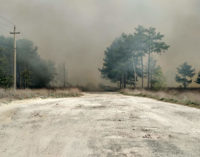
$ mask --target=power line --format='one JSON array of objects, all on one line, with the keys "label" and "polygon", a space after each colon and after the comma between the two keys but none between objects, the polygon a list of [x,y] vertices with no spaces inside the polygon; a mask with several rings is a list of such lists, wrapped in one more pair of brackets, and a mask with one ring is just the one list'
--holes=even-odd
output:
[{"label": "power line", "polygon": [[1,24],[0,27],[0,29],[6,31],[8,33],[9,33],[9,29],[5,27],[4,28]]},{"label": "power line", "polygon": [[6,31],[8,34],[10,30],[13,25],[14,25],[13,22],[12,22],[8,19],[0,15],[0,29],[3,35]]},{"label": "power line", "polygon": [[4,17],[0,15],[0,18],[7,22],[7,23],[12,24],[13,27],[15,25],[12,21],[7,18]]},{"label": "power line", "polygon": [[0,26],[5,27],[3,28],[8,28],[9,30],[14,26],[8,25],[7,26],[4,22],[3,24],[1,20],[0,21]]},{"label": "power line", "polygon": [[9,28],[4,25],[3,26],[0,22],[0,29],[1,35],[6,35],[7,34],[8,35],[10,31],[11,28]]},{"label": "power line", "polygon": [[[4,34],[8,34],[10,31],[10,29],[13,29],[11,28],[15,26],[14,22],[13,22],[7,18],[4,17],[0,15],[0,33],[1,31],[2,35]],[[22,35],[22,32],[20,36],[24,37],[25,39],[24,32]],[[18,25],[18,29],[22,30],[21,28],[20,26],[20,29]]]},{"label": "power line", "polygon": [[11,29],[12,25],[9,24],[9,26],[7,22],[7,24],[0,19],[0,24],[6,27],[10,27]]},{"label": "power line", "polygon": [[[11,28],[12,27],[13,27],[17,24],[13,24],[15,23],[13,22],[7,18],[1,15],[0,16],[0,24],[1,26],[1,22],[2,24],[3,25],[7,27],[5,28],[10,27],[8,31],[7,29],[8,33]],[[25,36],[24,32],[23,35],[22,32],[20,36],[26,37]],[[2,23],[2,22],[1,20],[2,20],[8,24],[10,25],[6,25],[5,23]],[[17,26],[19,30],[24,30],[20,28],[22,27]],[[5,30],[5,29],[4,28],[4,30]]]}]

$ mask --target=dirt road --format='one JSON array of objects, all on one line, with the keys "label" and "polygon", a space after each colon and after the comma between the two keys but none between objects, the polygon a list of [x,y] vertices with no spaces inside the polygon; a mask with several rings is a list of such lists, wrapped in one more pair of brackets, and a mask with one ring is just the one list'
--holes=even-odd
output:
[{"label": "dirt road", "polygon": [[86,93],[83,97],[55,99],[40,99],[17,101],[11,103],[7,105],[4,104],[0,106],[0,157],[200,157],[200,110],[179,105],[161,102],[146,98],[126,96],[115,93],[98,93],[92,94]]}]

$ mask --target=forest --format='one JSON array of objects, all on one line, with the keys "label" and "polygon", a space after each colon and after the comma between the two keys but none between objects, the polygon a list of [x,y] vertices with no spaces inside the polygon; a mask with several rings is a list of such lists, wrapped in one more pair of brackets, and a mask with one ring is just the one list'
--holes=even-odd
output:
[{"label": "forest", "polygon": [[[112,43],[105,51],[105,56],[103,62],[103,66],[99,70],[103,78],[109,80],[113,83],[117,83],[117,87],[122,88],[131,88],[160,89],[167,88],[166,79],[162,69],[155,58],[157,54],[161,55],[168,52],[166,51],[171,47],[164,40],[164,35],[159,32],[153,27],[146,28],[143,26],[139,25],[133,34],[122,33],[120,37],[116,38]],[[53,62],[42,59],[39,54],[37,48],[32,41],[25,39],[17,40],[17,89],[34,88],[51,88],[56,86],[55,82],[61,86],[66,87],[65,68],[64,66],[64,73],[60,76],[60,71],[63,73],[63,68],[56,68]],[[11,88],[13,84],[13,39],[8,37],[0,36],[0,88]],[[187,88],[193,82],[200,85],[200,71],[195,79],[196,73],[194,68],[186,62],[177,67],[177,76],[173,79],[178,83],[180,88]]]},{"label": "forest", "polygon": [[[164,35],[159,32],[158,33],[154,27],[146,28],[141,25],[136,28],[134,34],[128,34],[122,33],[122,35],[114,40],[110,46],[105,50],[105,56],[103,66],[100,70],[102,77],[111,81],[118,84],[120,88],[132,87],[135,88],[159,89],[166,88],[166,79],[163,73],[161,66],[157,64],[157,60],[154,58],[154,54],[161,54],[166,52],[171,47],[163,41]],[[179,88],[180,87],[186,88],[192,83],[192,79],[195,75],[195,70],[192,66],[185,62],[177,68],[177,73],[175,79],[176,82],[180,84]],[[200,84],[200,74],[199,72],[197,79],[194,81],[198,84]]]},{"label": "forest", "polygon": [[[38,52],[38,48],[34,45],[32,41],[25,39],[21,39],[17,41],[17,88],[45,88],[49,86],[49,84],[53,79],[55,75],[55,67],[53,63],[49,61],[44,60],[39,56]],[[12,87],[13,83],[13,39],[8,37],[0,36],[0,87],[4,88],[8,88]]]}]

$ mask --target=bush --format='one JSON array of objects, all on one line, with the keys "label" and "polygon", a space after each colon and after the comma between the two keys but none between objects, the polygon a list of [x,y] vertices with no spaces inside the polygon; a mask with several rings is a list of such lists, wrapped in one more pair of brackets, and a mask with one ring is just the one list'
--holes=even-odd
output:
[{"label": "bush", "polygon": [[200,96],[199,98],[200,91],[196,91],[182,90],[174,90],[176,89],[170,90],[166,89],[166,90],[153,91],[147,90],[136,90],[124,89],[120,91],[122,94],[136,96],[148,97],[159,100],[161,101],[174,103],[181,104],[198,108],[200,108]]}]

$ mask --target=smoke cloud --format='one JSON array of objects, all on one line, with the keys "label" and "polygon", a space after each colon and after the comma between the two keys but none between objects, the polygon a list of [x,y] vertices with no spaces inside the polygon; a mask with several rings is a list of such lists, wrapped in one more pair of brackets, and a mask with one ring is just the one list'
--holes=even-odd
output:
[{"label": "smoke cloud", "polygon": [[86,84],[90,83],[97,84],[103,81],[98,70],[102,65],[104,55],[104,51],[116,37],[120,36],[122,32],[129,33],[134,33],[134,28],[139,25],[143,25],[147,27],[152,26],[165,35],[165,40],[171,47],[167,52],[159,57],[159,63],[163,68],[164,72],[167,76],[168,85],[174,85],[174,78],[177,66],[186,61],[200,70],[200,64],[199,60],[200,56],[200,30],[200,2],[197,0],[167,0],[163,1],[157,0],[86,0],[82,1],[78,0],[15,0],[1,0],[0,11],[0,15],[4,16],[12,21],[17,25],[17,29],[22,32],[21,38],[26,38],[31,40],[38,46],[40,55],[45,59],[49,59],[57,63],[65,62],[68,69],[69,81],[75,84]]}]

